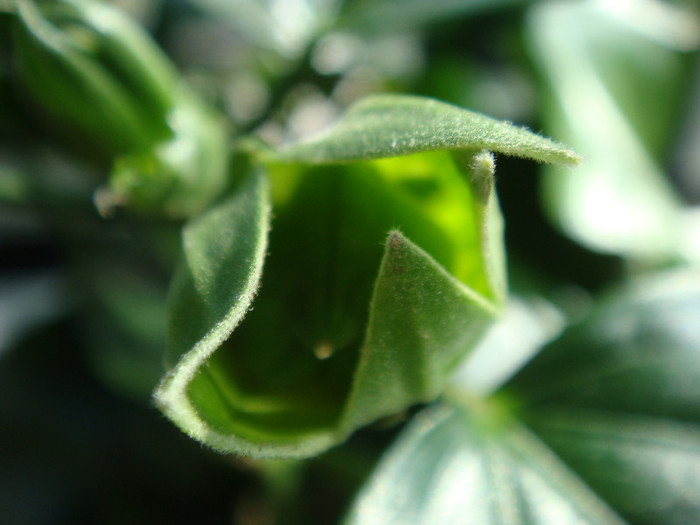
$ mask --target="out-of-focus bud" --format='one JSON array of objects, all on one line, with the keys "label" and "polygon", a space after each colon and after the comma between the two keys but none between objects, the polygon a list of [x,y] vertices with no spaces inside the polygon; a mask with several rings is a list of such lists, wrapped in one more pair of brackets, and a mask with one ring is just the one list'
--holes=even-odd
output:
[{"label": "out-of-focus bud", "polygon": [[148,150],[155,143],[173,136],[166,116],[173,106],[178,84],[176,73],[167,59],[140,28],[116,10],[97,2],[78,0],[54,1],[37,4],[26,0],[18,0],[14,35],[16,55],[22,81],[38,104],[62,125],[78,133],[103,155],[110,157],[129,152]]},{"label": "out-of-focus bud", "polygon": [[225,187],[229,144],[225,121],[190,97],[183,97],[168,118],[174,134],[171,139],[160,143],[148,151],[121,156],[115,161],[109,183],[109,191],[116,204],[123,203],[138,211],[158,210],[171,217],[189,217],[199,212],[219,196]]},{"label": "out-of-focus bud", "polygon": [[169,60],[142,29],[114,8],[91,0],[53,0],[45,3],[18,0],[14,36],[17,60],[22,81],[41,109],[47,112],[60,131],[78,136],[80,149],[89,156],[105,158],[114,163],[108,188],[98,192],[96,203],[101,214],[108,215],[114,205],[123,205],[139,211],[181,218],[196,214],[218,197],[225,186],[228,149],[228,129],[223,120],[207,107],[188,89]]}]

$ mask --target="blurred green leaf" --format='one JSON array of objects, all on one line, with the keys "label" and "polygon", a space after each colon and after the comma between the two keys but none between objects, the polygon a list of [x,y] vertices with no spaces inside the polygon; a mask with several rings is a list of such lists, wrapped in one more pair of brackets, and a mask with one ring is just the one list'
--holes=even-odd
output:
[{"label": "blurred green leaf", "polygon": [[588,409],[601,409],[677,418],[692,422],[700,420],[700,391],[688,387],[700,379],[700,326],[695,322],[700,311],[700,275],[695,269],[673,271],[664,277],[639,279],[615,294],[584,323],[569,329],[564,336],[540,352],[534,360],[518,374],[509,387],[518,391],[517,398],[525,405],[563,404]]},{"label": "blurred green leaf", "polygon": [[681,525],[694,522],[698,517],[700,485],[700,428],[696,425],[681,424],[663,420],[599,411],[570,413],[565,411],[552,412],[528,419],[538,434],[599,494],[633,523],[648,524],[660,523]]},{"label": "blurred green leaf", "polygon": [[551,95],[544,108],[543,117],[547,129],[569,143],[587,159],[577,172],[564,174],[556,168],[547,168],[544,183],[544,202],[555,222],[567,233],[580,242],[597,250],[648,259],[688,257],[697,251],[687,238],[683,217],[684,211],[663,170],[663,163],[674,136],[679,109],[678,101],[689,78],[689,51],[697,49],[700,42],[700,19],[667,3],[644,0],[623,5],[589,2],[543,3],[530,10],[527,28],[531,54],[551,86]]},{"label": "blurred green leaf", "polygon": [[165,311],[165,289],[139,276],[135,267],[128,267],[123,258],[118,265],[98,260],[83,261],[87,265],[92,264],[92,272],[87,267],[81,274],[90,288],[87,306],[82,313],[82,320],[85,324],[85,357],[95,374],[109,387],[120,394],[142,403],[148,402],[154,389],[158,384],[163,372],[162,360],[165,343],[166,316]]},{"label": "blurred green leaf", "polygon": [[700,275],[697,270],[683,270],[660,277],[641,280],[612,298],[585,323],[566,332],[563,337],[543,350],[507,385],[504,392],[535,431],[607,501],[635,523],[689,523],[700,513],[700,394],[697,388],[700,378]]},{"label": "blurred green leaf", "polygon": [[13,278],[3,277],[0,281],[0,325],[0,357],[19,340],[27,334],[52,321],[66,315],[73,307],[74,298],[70,296],[65,281],[65,276],[59,275],[54,272],[44,272],[35,274],[15,276]]},{"label": "blurred green leaf", "polygon": [[484,398],[497,390],[528,361],[547,343],[558,337],[566,324],[563,313],[552,304],[540,297],[516,296],[511,292],[504,312],[491,327],[470,356],[462,362],[453,379],[454,387]]},{"label": "blurred green leaf", "polygon": [[418,414],[388,451],[368,482],[360,492],[345,521],[345,525],[417,525],[438,523],[443,524],[541,524],[564,523],[599,524],[623,523],[620,519],[602,502],[555,456],[525,428],[501,415],[493,407],[476,401],[459,408],[437,406]]},{"label": "blurred green leaf", "polygon": [[533,0],[378,0],[362,0],[351,3],[339,21],[340,27],[360,32],[373,32],[402,31],[418,28],[423,28],[430,24],[454,19],[460,17],[469,17],[493,10],[503,10],[508,8],[519,7]]},{"label": "blurred green leaf", "polygon": [[[475,399],[450,391],[445,400],[456,407],[436,406],[418,415],[388,452],[354,503],[346,523],[571,523],[621,523],[599,497],[632,523],[693,523],[700,510],[700,396],[695,388],[700,378],[700,281],[697,269],[688,269],[644,279],[613,295],[586,322],[567,331],[562,338],[544,349],[493,399]],[[528,424],[551,450],[538,441],[521,423]]]},{"label": "blurred green leaf", "polygon": [[322,30],[331,25],[335,19],[341,0],[287,0],[283,2],[271,2],[262,0],[187,0],[194,6],[212,18],[232,29],[246,41],[256,47],[272,50],[286,59],[296,59],[304,52],[306,47]]},{"label": "blurred green leaf", "polygon": [[574,152],[551,140],[537,135],[530,131],[459,107],[423,97],[403,95],[376,95],[367,97],[353,105],[341,120],[324,134],[309,141],[297,143],[282,150],[273,157],[282,161],[318,164],[338,163],[354,160],[399,156],[422,151],[439,150],[467,150],[475,153],[484,150],[546,162],[570,165],[579,163],[580,159]]}]

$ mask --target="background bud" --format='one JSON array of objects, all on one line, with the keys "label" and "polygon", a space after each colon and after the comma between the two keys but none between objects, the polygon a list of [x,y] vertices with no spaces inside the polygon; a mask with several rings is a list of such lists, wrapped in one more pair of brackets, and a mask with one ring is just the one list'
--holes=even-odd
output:
[{"label": "background bud", "polygon": [[180,78],[172,65],[140,27],[116,10],[100,3],[86,0],[70,0],[39,3],[22,0],[18,5],[14,36],[17,60],[22,81],[40,108],[48,114],[50,124],[59,126],[58,139],[73,142],[79,152],[90,158],[98,158],[114,163],[108,189],[100,189],[96,203],[102,215],[110,215],[115,205],[124,205],[142,212],[155,212],[178,218],[190,216],[200,211],[219,196],[225,185],[228,150],[228,128],[216,114],[197,99]]},{"label": "background bud", "polygon": [[146,150],[158,141],[169,138],[172,134],[167,121],[167,115],[173,104],[177,77],[167,59],[138,27],[116,10],[95,2],[70,0],[37,4],[27,1],[19,1],[14,36],[17,61],[22,82],[39,106],[62,126],[67,126],[81,141],[86,140],[98,155],[110,157],[123,153]]}]

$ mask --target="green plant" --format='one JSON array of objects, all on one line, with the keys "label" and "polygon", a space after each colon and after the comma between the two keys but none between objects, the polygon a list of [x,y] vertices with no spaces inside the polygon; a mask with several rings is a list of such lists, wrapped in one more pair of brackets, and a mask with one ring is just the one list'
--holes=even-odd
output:
[{"label": "green plant", "polygon": [[[309,23],[273,32],[281,13],[254,10],[255,3],[193,2],[206,16],[168,5],[174,21],[210,20],[217,8],[245,36],[247,56],[227,86],[212,73],[202,82],[185,78],[158,45],[136,23],[111,5],[90,0],[15,1],[0,4],[1,43],[0,134],[11,148],[0,159],[0,198],[11,209],[39,219],[55,239],[75,290],[45,307],[57,323],[17,344],[4,370],[10,419],[30,412],[15,382],[30,370],[49,386],[37,348],[81,347],[79,363],[60,359],[56,370],[85,367],[112,390],[147,407],[152,403],[185,433],[222,456],[200,450],[170,427],[142,421],[125,431],[140,470],[161,453],[143,442],[166,444],[151,486],[169,476],[211,480],[200,493],[184,480],[172,483],[204,507],[233,485],[240,496],[233,519],[241,523],[323,523],[343,519],[345,523],[688,523],[700,517],[700,398],[695,385],[700,372],[697,224],[655,164],[672,129],[670,103],[649,117],[637,104],[654,98],[629,78],[647,73],[641,61],[620,74],[614,66],[652,55],[665,76],[647,89],[676,101],[698,43],[691,33],[700,23],[687,12],[687,36],[658,48],[592,1],[527,6],[525,22],[530,58],[543,70],[541,91],[549,94],[538,115],[558,135],[585,151],[585,163],[574,151],[525,128],[433,98],[454,91],[452,44],[445,46],[413,86],[429,96],[351,91],[354,70],[343,74],[342,45],[362,49],[361,34],[380,51],[383,27],[410,32],[427,25],[427,2],[350,2],[334,17],[332,1],[307,12]],[[519,239],[511,240],[516,261],[507,261],[497,188],[535,168],[523,158],[544,162],[546,207],[562,230],[586,246],[615,253],[608,257],[584,250],[550,230],[547,240],[528,221],[537,208],[516,190],[508,196],[526,213],[505,227],[530,236],[543,260],[518,256]],[[345,107],[321,133],[309,136],[293,128],[305,108],[317,116],[325,106],[311,86],[328,84]],[[50,443],[71,439],[77,428],[42,415],[19,426],[28,434],[51,427]],[[487,6],[436,2],[429,15],[472,17]],[[330,479],[342,499],[327,513],[313,491]],[[616,285],[605,293],[560,284],[566,272],[595,281],[591,288]],[[181,516],[176,503],[161,513],[135,506],[138,521]],[[591,137],[586,108],[602,123],[603,142]],[[648,2],[671,20],[683,8]],[[110,427],[120,433],[130,427],[127,416]],[[526,1],[509,17],[520,25]],[[641,176],[624,187],[632,168]],[[129,516],[128,504],[111,519]],[[591,195],[606,198],[591,209]],[[109,401],[112,413],[128,412]],[[122,508],[118,490],[111,505]],[[221,102],[228,89],[233,106]],[[75,520],[96,521],[88,512]]]}]

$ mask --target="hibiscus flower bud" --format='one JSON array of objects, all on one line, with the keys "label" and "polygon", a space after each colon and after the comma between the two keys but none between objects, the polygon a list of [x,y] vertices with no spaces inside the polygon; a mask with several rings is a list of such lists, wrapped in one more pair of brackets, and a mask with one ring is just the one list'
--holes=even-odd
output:
[{"label": "hibiscus flower bud", "polygon": [[62,0],[42,3],[22,0],[17,3],[14,37],[16,55],[21,81],[56,137],[70,143],[80,154],[114,163],[108,189],[97,193],[96,203],[102,214],[108,214],[115,205],[124,205],[140,211],[160,213],[174,217],[188,217],[200,211],[219,196],[225,184],[228,152],[228,130],[223,121],[188,89],[169,60],[141,28],[115,8],[91,0]]}]

